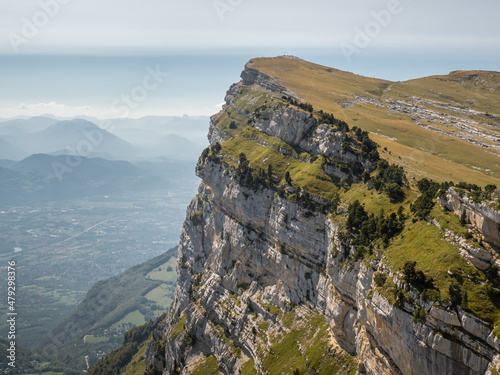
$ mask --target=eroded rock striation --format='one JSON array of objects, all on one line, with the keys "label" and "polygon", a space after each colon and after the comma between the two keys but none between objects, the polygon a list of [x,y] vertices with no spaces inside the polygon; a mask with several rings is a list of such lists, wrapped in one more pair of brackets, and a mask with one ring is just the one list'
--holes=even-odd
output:
[{"label": "eroded rock striation", "polygon": [[465,193],[461,193],[454,188],[450,188],[446,196],[445,204],[448,209],[454,211],[457,216],[461,215],[465,211],[467,221],[480,231],[486,241],[496,248],[500,254],[500,211],[494,207],[489,205],[490,202],[476,202]]},{"label": "eroded rock striation", "polygon": [[[351,260],[355,251],[336,215],[342,215],[342,209],[333,215],[323,208],[328,203],[326,198],[312,197],[313,204],[304,205],[277,192],[278,181],[254,187],[242,182],[237,168],[219,159],[205,155],[198,163],[197,174],[202,180],[198,194],[189,205],[178,248],[178,286],[168,316],[148,344],[146,357],[152,371],[161,374],[190,373],[207,365],[207,358],[214,357],[222,374],[292,373],[306,367],[310,373],[425,374],[484,374],[499,357],[500,343],[490,324],[455,306],[444,306],[425,301],[413,290],[414,302],[395,304],[377,289],[374,279],[375,272],[386,272],[396,285],[401,284],[401,278],[384,264],[384,258],[361,261]],[[325,162],[322,169],[333,179],[349,179],[360,181],[361,172],[374,170],[372,163],[344,147],[345,135],[303,111],[285,105],[261,109],[257,119],[246,113],[253,129],[299,149],[298,159],[305,155],[332,158],[341,163],[359,166],[345,172]],[[291,94],[273,79],[247,67],[242,75],[243,81],[230,87],[224,111],[235,110],[235,100],[245,87],[255,86],[274,93]],[[212,146],[230,141],[230,131],[222,127],[222,114],[212,117],[209,138]],[[260,138],[250,139],[261,147],[273,147],[280,156],[290,151]],[[462,210],[466,202],[449,200],[454,210]],[[426,310],[425,320],[414,319],[417,308]]]}]

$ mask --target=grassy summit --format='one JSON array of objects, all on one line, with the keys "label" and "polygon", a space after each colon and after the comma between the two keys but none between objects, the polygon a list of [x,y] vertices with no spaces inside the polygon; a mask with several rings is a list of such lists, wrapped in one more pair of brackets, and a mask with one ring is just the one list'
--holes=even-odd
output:
[{"label": "grassy summit", "polygon": [[[420,107],[450,116],[460,117],[478,122],[477,128],[484,128],[493,135],[500,136],[500,72],[466,71],[453,72],[446,76],[434,76],[402,82],[394,82],[366,77],[311,63],[293,57],[255,58],[249,63],[249,67],[256,69],[274,78],[283,86],[291,90],[304,101],[312,104],[315,109],[333,113],[336,117],[370,132],[372,139],[392,153],[383,155],[388,159],[405,167],[411,177],[429,177],[439,181],[448,180],[462,180],[473,181],[480,184],[500,184],[500,159],[497,152],[449,135],[430,130],[416,124],[416,121],[450,133],[459,133],[460,131],[440,122],[425,122],[414,118],[415,114],[396,111],[368,103],[368,101],[382,102],[399,100],[411,104],[418,98]],[[460,108],[468,108],[479,113],[462,114],[449,108],[437,107],[426,100],[433,101]],[[496,143],[485,139],[485,143],[494,144]]]}]

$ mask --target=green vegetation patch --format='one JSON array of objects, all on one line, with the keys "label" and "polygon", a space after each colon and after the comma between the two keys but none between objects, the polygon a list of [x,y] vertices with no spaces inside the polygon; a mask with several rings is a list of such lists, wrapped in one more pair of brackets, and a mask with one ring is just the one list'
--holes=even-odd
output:
[{"label": "green vegetation patch", "polygon": [[240,375],[257,375],[258,373],[255,369],[255,363],[253,359],[250,359],[244,363],[240,370]]},{"label": "green vegetation patch", "polygon": [[265,332],[267,331],[270,325],[271,324],[267,321],[261,321],[257,323],[259,324],[258,325],[261,330]]},{"label": "green vegetation patch", "polygon": [[440,225],[443,230],[448,229],[452,231],[457,235],[459,235],[465,238],[467,233],[467,229],[460,223],[460,218],[456,216],[453,212],[447,210],[440,205],[436,205],[430,213],[430,218],[436,220]]},{"label": "green vegetation patch", "polygon": [[[430,223],[423,221],[418,221],[407,226],[399,236],[394,239],[385,252],[388,264],[394,269],[402,272],[406,263],[410,260],[416,262],[417,269],[422,270],[426,277],[432,277],[435,286],[439,292],[439,299],[457,304],[481,318],[492,323],[497,327],[500,322],[500,292],[494,277],[490,277],[488,271],[484,273],[471,266],[460,256],[459,251],[443,238],[443,231]],[[450,225],[455,225],[454,220],[450,218]],[[424,295],[429,291],[423,290]]]},{"label": "green vegetation patch", "polygon": [[226,140],[237,135],[240,131],[248,126],[247,122],[248,118],[240,114],[235,111],[230,112],[224,112],[219,116],[217,126],[220,129],[227,135],[224,137]]},{"label": "green vegetation patch", "polygon": [[241,358],[242,352],[242,351],[241,347],[237,346],[235,346],[234,342],[231,338],[227,336],[225,330],[218,324],[214,326],[213,334],[214,333],[217,337],[221,338],[234,354],[239,358]]},{"label": "green vegetation patch", "polygon": [[101,337],[92,335],[88,335],[84,337],[84,340],[85,344],[94,344],[109,341],[109,337]]},{"label": "green vegetation patch", "polygon": [[172,298],[173,292],[169,286],[163,285],[161,285],[147,293],[145,297],[148,299],[165,308],[168,308],[173,300]]},{"label": "green vegetation patch", "polygon": [[284,315],[282,319],[282,323],[286,328],[290,328],[293,322],[295,315],[293,311],[289,311]]},{"label": "green vegetation patch", "polygon": [[139,326],[145,323],[144,315],[138,310],[129,313],[124,317],[113,325],[113,328],[117,329],[121,329],[124,326],[131,324],[134,326]]},{"label": "green vegetation patch", "polygon": [[141,326],[136,327],[125,333],[124,337],[123,346],[113,351],[91,367],[87,374],[92,375],[105,375],[123,373],[130,375],[144,375],[145,365],[144,359],[145,351],[148,338],[161,321],[165,318],[165,314],[160,317]]},{"label": "green vegetation patch", "polygon": [[177,275],[176,272],[176,261],[177,261],[175,257],[171,257],[168,262],[156,268],[147,274],[145,278],[166,282],[171,282],[175,284]]},{"label": "green vegetation patch", "polygon": [[375,189],[369,190],[365,184],[353,184],[349,190],[342,195],[342,202],[348,205],[358,200],[365,208],[368,212],[377,214],[383,211],[390,213],[396,212],[400,204],[396,204],[391,202],[388,196],[377,191]]},{"label": "green vegetation patch", "polygon": [[305,373],[324,374],[355,374],[357,369],[357,363],[355,359],[333,347],[330,340],[330,333],[324,316],[316,313],[312,313],[305,318],[295,319],[290,332],[279,338],[274,339],[268,354],[263,358],[263,365],[267,371],[271,374],[293,373],[298,371],[299,374]]},{"label": "green vegetation patch", "polygon": [[403,230],[406,218],[404,215],[404,210],[401,205],[397,214],[393,212],[389,216],[385,216],[383,212],[376,216],[373,214],[368,215],[362,204],[358,201],[355,201],[348,206],[348,216],[346,226],[349,231],[354,237],[351,243],[357,247],[354,259],[357,260],[363,258],[368,253],[372,254],[372,247],[378,243],[383,247],[387,246],[390,239],[397,235]]},{"label": "green vegetation patch", "polygon": [[[255,170],[262,170],[267,173],[271,164],[273,179],[277,181],[284,180],[286,172],[289,173],[294,186],[306,190],[311,194],[329,200],[333,198],[335,194],[339,189],[328,175],[323,171],[321,158],[316,159],[314,162],[306,162],[299,159],[301,156],[287,144],[277,138],[271,137],[252,128],[247,128],[232,139],[227,141],[222,144],[222,153],[230,157],[222,160],[236,169],[238,165],[236,161],[240,159],[240,154],[244,154],[249,161],[249,167]],[[292,155],[284,155],[274,148],[266,145],[259,144],[257,140],[264,142],[270,145],[287,150]],[[304,157],[311,155],[305,154]]]},{"label": "green vegetation patch", "polygon": [[144,375],[146,369],[145,356],[147,342],[144,342],[139,348],[129,363],[126,367],[124,373],[128,375]]},{"label": "green vegetation patch", "polygon": [[235,100],[236,106],[242,111],[247,114],[253,113],[255,109],[267,105],[274,105],[278,94],[253,87],[248,86],[244,86],[241,88],[241,92]]},{"label": "green vegetation patch", "polygon": [[377,291],[383,296],[394,306],[398,305],[398,298],[401,298],[399,293],[401,291],[393,281],[390,277],[384,281],[384,282],[381,287],[377,287]]},{"label": "green vegetation patch", "polygon": [[238,110],[230,107],[217,115],[217,127],[223,132],[223,136],[225,140],[231,139],[239,134],[243,130],[249,128],[248,121],[257,108],[263,109],[269,106],[274,106],[280,101],[277,101],[277,94],[267,91],[259,89],[255,87],[243,86],[241,89],[241,93],[235,98],[234,103]]},{"label": "green vegetation patch", "polygon": [[385,253],[388,263],[396,270],[403,270],[405,263],[409,260],[416,261],[418,268],[422,270],[426,275],[430,275],[435,281],[436,285],[441,292],[441,300],[449,299],[448,287],[452,283],[447,272],[450,269],[460,269],[466,271],[472,275],[479,276],[477,270],[473,267],[469,266],[466,262],[460,255],[457,249],[444,240],[440,229],[429,223],[424,221],[418,221],[406,227],[400,235],[394,239],[391,245],[387,248]]},{"label": "green vegetation patch", "polygon": [[218,364],[216,358],[212,356],[208,356],[194,367],[192,371],[192,375],[216,375],[221,373],[218,370]]},{"label": "green vegetation patch", "polygon": [[277,306],[267,303],[263,303],[262,305],[266,310],[272,314],[272,315],[277,316],[283,313],[283,311]]},{"label": "green vegetation patch", "polygon": [[170,334],[171,338],[174,340],[184,331],[186,327],[186,324],[187,318],[185,314],[175,325]]}]

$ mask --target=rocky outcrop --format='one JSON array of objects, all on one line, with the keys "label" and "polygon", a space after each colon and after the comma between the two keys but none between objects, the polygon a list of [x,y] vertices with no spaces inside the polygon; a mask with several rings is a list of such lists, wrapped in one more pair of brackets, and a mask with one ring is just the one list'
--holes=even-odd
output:
[{"label": "rocky outcrop", "polygon": [[[415,97],[411,97],[406,100],[400,100],[371,98],[356,95],[353,99],[348,100],[341,106],[348,108],[356,104],[365,104],[376,107],[382,108],[405,115],[411,115],[412,120],[418,125],[428,130],[440,133],[452,137],[460,139],[475,145],[490,149],[497,154],[500,152],[500,138],[495,130],[496,126],[484,122],[480,123],[472,119],[476,116],[486,116],[490,119],[498,123],[498,116],[488,115],[485,113],[472,110],[466,107],[461,107],[421,98]],[[455,131],[448,131],[451,127]]]},{"label": "rocky outcrop", "polygon": [[241,74],[242,81],[243,85],[250,86],[254,84],[258,85],[270,91],[290,96],[296,96],[294,92],[284,87],[278,83],[275,79],[264,73],[256,69],[252,68],[252,59],[245,66],[245,68]]},{"label": "rocky outcrop", "polygon": [[499,211],[492,207],[486,202],[476,203],[466,194],[462,194],[454,188],[452,186],[448,191],[444,203],[449,210],[453,211],[457,216],[461,216],[462,212],[466,211],[467,221],[470,223],[484,236],[484,240],[500,252],[500,211]]},{"label": "rocky outcrop", "polygon": [[[500,352],[500,343],[492,332],[489,324],[460,309],[424,302],[412,291],[414,303],[404,303],[397,307],[375,286],[374,277],[376,270],[386,271],[396,284],[401,283],[386,267],[381,259],[368,262],[352,261],[353,249],[334,217],[325,215],[325,211],[289,201],[269,187],[248,188],[239,183],[234,169],[219,160],[207,158],[199,160],[196,173],[202,180],[198,194],[190,204],[182,231],[178,251],[178,286],[168,317],[149,344],[146,354],[147,361],[158,373],[173,374],[179,369],[185,375],[202,356],[214,356],[223,374],[237,374],[249,363],[264,374],[272,361],[281,361],[285,347],[276,345],[289,334],[297,334],[298,329],[294,322],[307,321],[312,316],[322,316],[327,321],[330,357],[339,358],[339,373],[346,373],[356,366],[358,373],[377,374],[484,374]],[[343,135],[317,122],[313,117],[286,107],[276,110],[267,109],[261,112],[262,117],[252,125],[260,131],[315,155],[326,155],[344,163],[360,162],[354,154],[342,153]],[[231,106],[242,85],[259,85],[269,90],[282,92],[274,80],[247,66],[242,76],[243,82],[230,88],[226,97],[227,107]],[[213,116],[209,136],[211,144],[223,141],[224,135],[217,126],[218,116]],[[295,353],[309,361],[306,341],[296,343]],[[424,309],[426,318],[417,321],[414,317],[416,309]],[[309,333],[312,341],[321,334],[320,327]],[[279,370],[291,374],[294,369],[290,367]]]},{"label": "rocky outcrop", "polygon": [[227,135],[219,128],[217,127],[218,119],[219,115],[215,115],[210,118],[210,121],[208,137],[210,144],[210,145],[214,145],[216,143],[223,143]]},{"label": "rocky outcrop", "polygon": [[457,246],[459,250],[462,257],[470,264],[480,270],[484,271],[488,269],[496,262],[494,254],[490,251],[484,248],[473,246],[468,243],[466,239],[456,234],[452,231],[447,229],[445,232],[445,238],[450,242]]},{"label": "rocky outcrop", "polygon": [[255,123],[254,127],[268,135],[282,139],[285,142],[292,146],[298,146],[305,137],[317,126],[317,122],[314,117],[308,115],[308,113],[297,111],[289,107],[275,112],[272,108],[261,112],[262,119],[258,119]]},{"label": "rocky outcrop", "polygon": [[345,137],[342,132],[334,130],[326,124],[321,124],[313,117],[309,114],[294,109],[290,107],[276,109],[267,109],[260,112],[262,118],[256,120],[253,126],[260,131],[268,135],[279,138],[291,146],[297,147],[314,155],[323,155],[333,159],[338,163],[344,163],[349,164],[360,162],[359,158],[351,152],[343,152],[342,145],[345,141]]},{"label": "rocky outcrop", "polygon": [[[227,338],[233,341],[234,347],[240,347],[246,357],[261,361],[249,323],[251,315],[257,311],[267,317],[273,324],[280,326],[280,322],[263,307],[267,303],[277,306],[286,312],[294,305],[309,305],[313,311],[324,315],[337,342],[352,355],[357,355],[368,374],[483,374],[489,363],[500,350],[500,346],[487,324],[460,310],[446,310],[429,305],[427,322],[423,324],[413,321],[413,307],[396,308],[376,291],[369,299],[368,294],[373,287],[373,270],[362,263],[348,264],[344,254],[350,253],[339,237],[337,226],[321,213],[311,212],[278,196],[271,190],[253,191],[237,185],[231,171],[216,163],[206,162],[199,170],[199,175],[203,180],[198,197],[194,199],[188,210],[188,217],[183,228],[179,248],[178,287],[165,330],[161,332],[166,342],[164,362],[168,374],[173,373],[176,366],[183,368],[188,365],[191,357],[198,351],[215,356],[224,374],[235,374],[241,368],[242,362],[227,343]],[[185,328],[179,336],[173,335],[180,316],[186,316]],[[150,349],[150,360],[156,364],[161,363],[153,357]],[[249,285],[248,289],[242,292],[239,285]],[[188,341],[197,343],[189,348]]]}]

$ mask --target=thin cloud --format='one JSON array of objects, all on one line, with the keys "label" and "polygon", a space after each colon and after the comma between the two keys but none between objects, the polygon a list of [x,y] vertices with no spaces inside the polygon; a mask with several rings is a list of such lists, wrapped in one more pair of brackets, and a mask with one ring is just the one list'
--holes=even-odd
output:
[{"label": "thin cloud", "polygon": [[[20,103],[18,106],[4,107],[0,109],[0,118],[32,117],[48,115],[65,118],[83,116],[94,117],[100,119],[116,118],[118,115],[109,109],[101,109],[86,105],[82,106],[71,106],[64,104],[52,102],[46,103]],[[152,109],[135,112],[128,117],[133,118],[139,118],[150,115],[153,116],[211,116],[214,112],[213,108],[204,107],[198,108],[189,105],[172,110],[168,110]]]},{"label": "thin cloud", "polygon": [[90,116],[94,116],[100,113],[89,106],[70,106],[54,102],[42,103],[22,103],[14,107],[4,107],[0,109],[0,117],[4,118],[8,118],[20,116],[32,117],[33,116],[39,116],[49,114],[61,117],[69,117],[81,115]]}]

